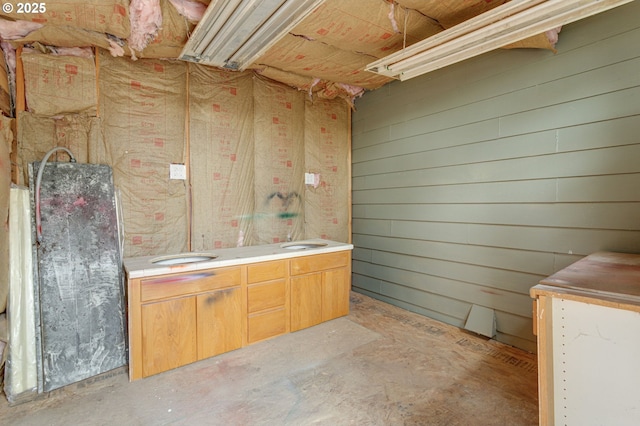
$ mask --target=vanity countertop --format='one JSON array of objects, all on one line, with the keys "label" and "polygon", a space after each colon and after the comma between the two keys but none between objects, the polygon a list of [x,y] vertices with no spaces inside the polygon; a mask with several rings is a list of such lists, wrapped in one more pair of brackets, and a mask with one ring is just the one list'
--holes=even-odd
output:
[{"label": "vanity countertop", "polygon": [[[352,244],[344,243],[321,239],[310,239],[306,240],[293,242],[220,249],[216,250],[183,253],[166,256],[153,256],[124,258],[124,267],[129,279],[147,277],[215,268],[267,261],[328,253],[354,249]],[[188,263],[178,263],[170,265],[154,263],[156,261],[169,258],[173,258],[179,256],[187,257],[208,256],[216,256],[212,259]],[[322,245],[314,248],[286,248],[286,246],[298,246],[309,243]]]}]

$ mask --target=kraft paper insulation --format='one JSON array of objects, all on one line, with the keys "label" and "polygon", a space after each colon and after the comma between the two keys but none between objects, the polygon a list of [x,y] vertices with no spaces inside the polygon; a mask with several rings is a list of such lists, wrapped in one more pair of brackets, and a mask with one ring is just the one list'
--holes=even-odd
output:
[{"label": "kraft paper insulation", "polygon": [[318,176],[314,184],[306,185],[305,198],[305,238],[321,238],[344,242],[349,241],[349,211],[350,195],[348,183],[350,179],[350,146],[347,142],[349,138],[349,110],[343,100],[317,100],[312,103],[307,100],[305,108],[305,168],[307,172]]},{"label": "kraft paper insulation", "polygon": [[[358,0],[357,2],[333,1],[327,1],[320,5],[313,13],[313,19],[305,19],[290,32],[293,34],[302,35],[318,44],[324,44],[343,50],[359,52],[370,56],[370,62],[377,58],[383,57],[398,49],[402,48],[403,44],[409,45],[442,31],[442,26],[435,20],[427,15],[395,6],[379,0]],[[407,35],[405,40],[405,31]]]},{"label": "kraft paper insulation", "polygon": [[62,56],[44,54],[31,49],[24,49],[21,56],[24,68],[26,103],[28,111],[38,114],[49,116],[72,113],[80,113],[95,116],[97,105],[96,80],[96,70],[94,57]]},{"label": "kraft paper insulation", "polygon": [[[294,239],[323,237],[348,242],[349,120],[349,106],[343,101],[309,100],[306,94],[261,78],[255,78],[251,72],[236,73],[190,64],[189,88],[190,150],[193,213],[192,228],[192,250],[200,250],[279,242]],[[317,187],[304,185],[304,173],[310,171],[320,176]]]},{"label": "kraft paper insulation", "polygon": [[125,241],[123,254],[127,257],[154,254],[165,254],[186,251],[188,233],[186,180],[169,180],[169,164],[185,164],[185,117],[187,104],[186,91],[186,64],[168,61],[152,60],[132,61],[126,58],[113,58],[108,53],[100,52],[100,107],[108,164],[113,167],[115,185],[121,190],[123,208]]},{"label": "kraft paper insulation", "polygon": [[191,32],[195,29],[195,24],[190,22],[178,13],[178,12],[169,1],[163,0],[160,5],[163,18],[162,26],[157,35],[147,46],[142,52],[143,57],[164,58],[178,57]]},{"label": "kraft paper insulation", "polygon": [[[262,64],[297,74],[320,78],[325,80],[338,81],[371,89],[379,87],[390,80],[389,78],[365,71],[364,67],[373,61],[371,56],[361,54],[357,52],[335,47],[301,37],[288,34],[270,48],[254,67],[259,68]],[[310,54],[304,55],[299,52],[309,52]]]},{"label": "kraft paper insulation", "polygon": [[304,238],[304,116],[305,96],[304,92],[296,91],[286,86],[256,77],[254,88],[255,179],[255,218],[253,222],[257,244],[268,244]]},{"label": "kraft paper insulation", "polygon": [[253,76],[252,72],[238,73],[190,64],[189,88],[190,140],[190,154],[193,220],[192,225],[192,247],[195,251],[252,244],[255,239],[253,234],[254,212],[254,139]]},{"label": "kraft paper insulation", "polygon": [[[54,146],[68,147],[80,162],[108,164],[113,167],[116,186],[121,190],[124,219],[125,256],[175,253],[187,250],[190,225],[192,250],[211,250],[216,248],[261,244],[316,237],[348,241],[348,106],[343,100],[327,101],[316,96],[312,103],[307,93],[255,76],[254,72],[237,73],[179,62],[114,58],[104,51],[100,55],[100,118],[78,113],[50,116],[24,112],[18,115],[18,146],[21,179],[26,182],[27,164],[41,159]],[[187,105],[187,86],[189,93],[189,152],[191,195],[184,180],[169,180],[169,165],[186,163],[185,124]],[[39,64],[48,69],[59,63],[61,58],[37,53]],[[304,185],[304,172],[317,173],[320,179],[318,187]],[[66,152],[56,151],[50,161],[69,161]],[[55,95],[55,90],[28,85],[27,96],[36,89]]]},{"label": "kraft paper insulation", "polygon": [[[343,98],[352,105],[365,89],[377,89],[392,79],[363,71],[363,67],[375,59],[381,58],[500,5],[507,0],[475,0],[462,2],[453,0],[400,0],[392,2],[377,0],[364,0],[357,2],[326,0],[306,19],[293,28],[288,35],[277,42],[250,68],[267,77],[326,99]],[[190,0],[119,0],[103,1],[68,0],[63,3],[46,2],[46,12],[29,14],[13,12],[8,14],[0,11],[0,38],[13,41],[14,45],[37,42],[50,46],[65,47],[94,46],[106,49],[114,56],[127,56],[133,58],[177,58],[209,2]],[[503,47],[508,48],[541,48],[555,51],[558,29]],[[10,49],[5,42],[2,50]]]},{"label": "kraft paper insulation", "polygon": [[[35,161],[41,161],[45,154],[51,149],[58,146],[68,148],[79,163],[101,163],[105,156],[102,139],[101,122],[100,118],[77,115],[65,115],[54,118],[34,114],[27,112],[20,112],[18,116],[18,133],[17,137],[18,145],[18,159],[20,170],[19,179],[21,184],[28,182],[28,164]],[[59,149],[50,157],[50,161],[69,161],[69,154]]]},{"label": "kraft paper insulation", "polygon": [[15,2],[11,14],[0,10],[0,16],[10,18],[14,20],[26,20],[35,23],[48,26],[70,26],[103,33],[109,33],[122,38],[130,36],[129,0],[64,0],[64,2],[52,1],[40,3],[45,5],[45,11],[41,13],[21,13]]}]

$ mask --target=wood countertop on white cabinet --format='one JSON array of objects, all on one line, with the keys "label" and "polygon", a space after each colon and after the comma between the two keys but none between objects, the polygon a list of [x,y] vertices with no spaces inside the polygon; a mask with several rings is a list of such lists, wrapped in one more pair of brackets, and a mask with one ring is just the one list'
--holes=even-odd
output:
[{"label": "wood countertop on white cabinet", "polygon": [[529,292],[534,299],[534,332],[537,336],[538,351],[539,419],[540,425],[601,425],[640,425],[640,397],[637,390],[640,381],[640,255],[623,253],[599,252],[588,256],[544,279]]}]

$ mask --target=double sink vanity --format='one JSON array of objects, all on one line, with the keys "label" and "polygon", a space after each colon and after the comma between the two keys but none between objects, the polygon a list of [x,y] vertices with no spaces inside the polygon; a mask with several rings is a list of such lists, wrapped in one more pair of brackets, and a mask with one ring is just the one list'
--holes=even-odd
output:
[{"label": "double sink vanity", "polygon": [[351,245],[322,239],[315,239],[289,243],[222,249],[211,252],[129,258],[124,260],[128,286],[129,374],[132,381],[252,344],[270,338],[316,325],[349,314],[349,294],[351,286]]}]

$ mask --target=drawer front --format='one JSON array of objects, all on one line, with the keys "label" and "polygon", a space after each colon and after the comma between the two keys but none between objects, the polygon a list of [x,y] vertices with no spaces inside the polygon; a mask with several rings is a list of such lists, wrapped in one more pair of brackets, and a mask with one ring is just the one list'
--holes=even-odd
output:
[{"label": "drawer front", "polygon": [[287,330],[286,325],[287,317],[285,308],[279,309],[249,316],[248,321],[248,329],[247,342],[252,343],[286,333]]},{"label": "drawer front", "polygon": [[284,306],[286,299],[286,281],[283,279],[263,284],[257,284],[248,287],[248,312],[251,313],[267,309]]},{"label": "drawer front", "polygon": [[253,264],[249,265],[247,269],[247,280],[249,284],[284,278],[286,274],[286,261],[276,261]]},{"label": "drawer front", "polygon": [[241,279],[240,268],[235,267],[201,271],[195,271],[188,273],[156,277],[141,280],[141,301],[147,301],[175,297],[204,292],[212,290],[240,285]]},{"label": "drawer front", "polygon": [[350,251],[343,251],[339,252],[325,254],[306,256],[291,259],[291,275],[297,275],[348,266],[350,259]]}]

